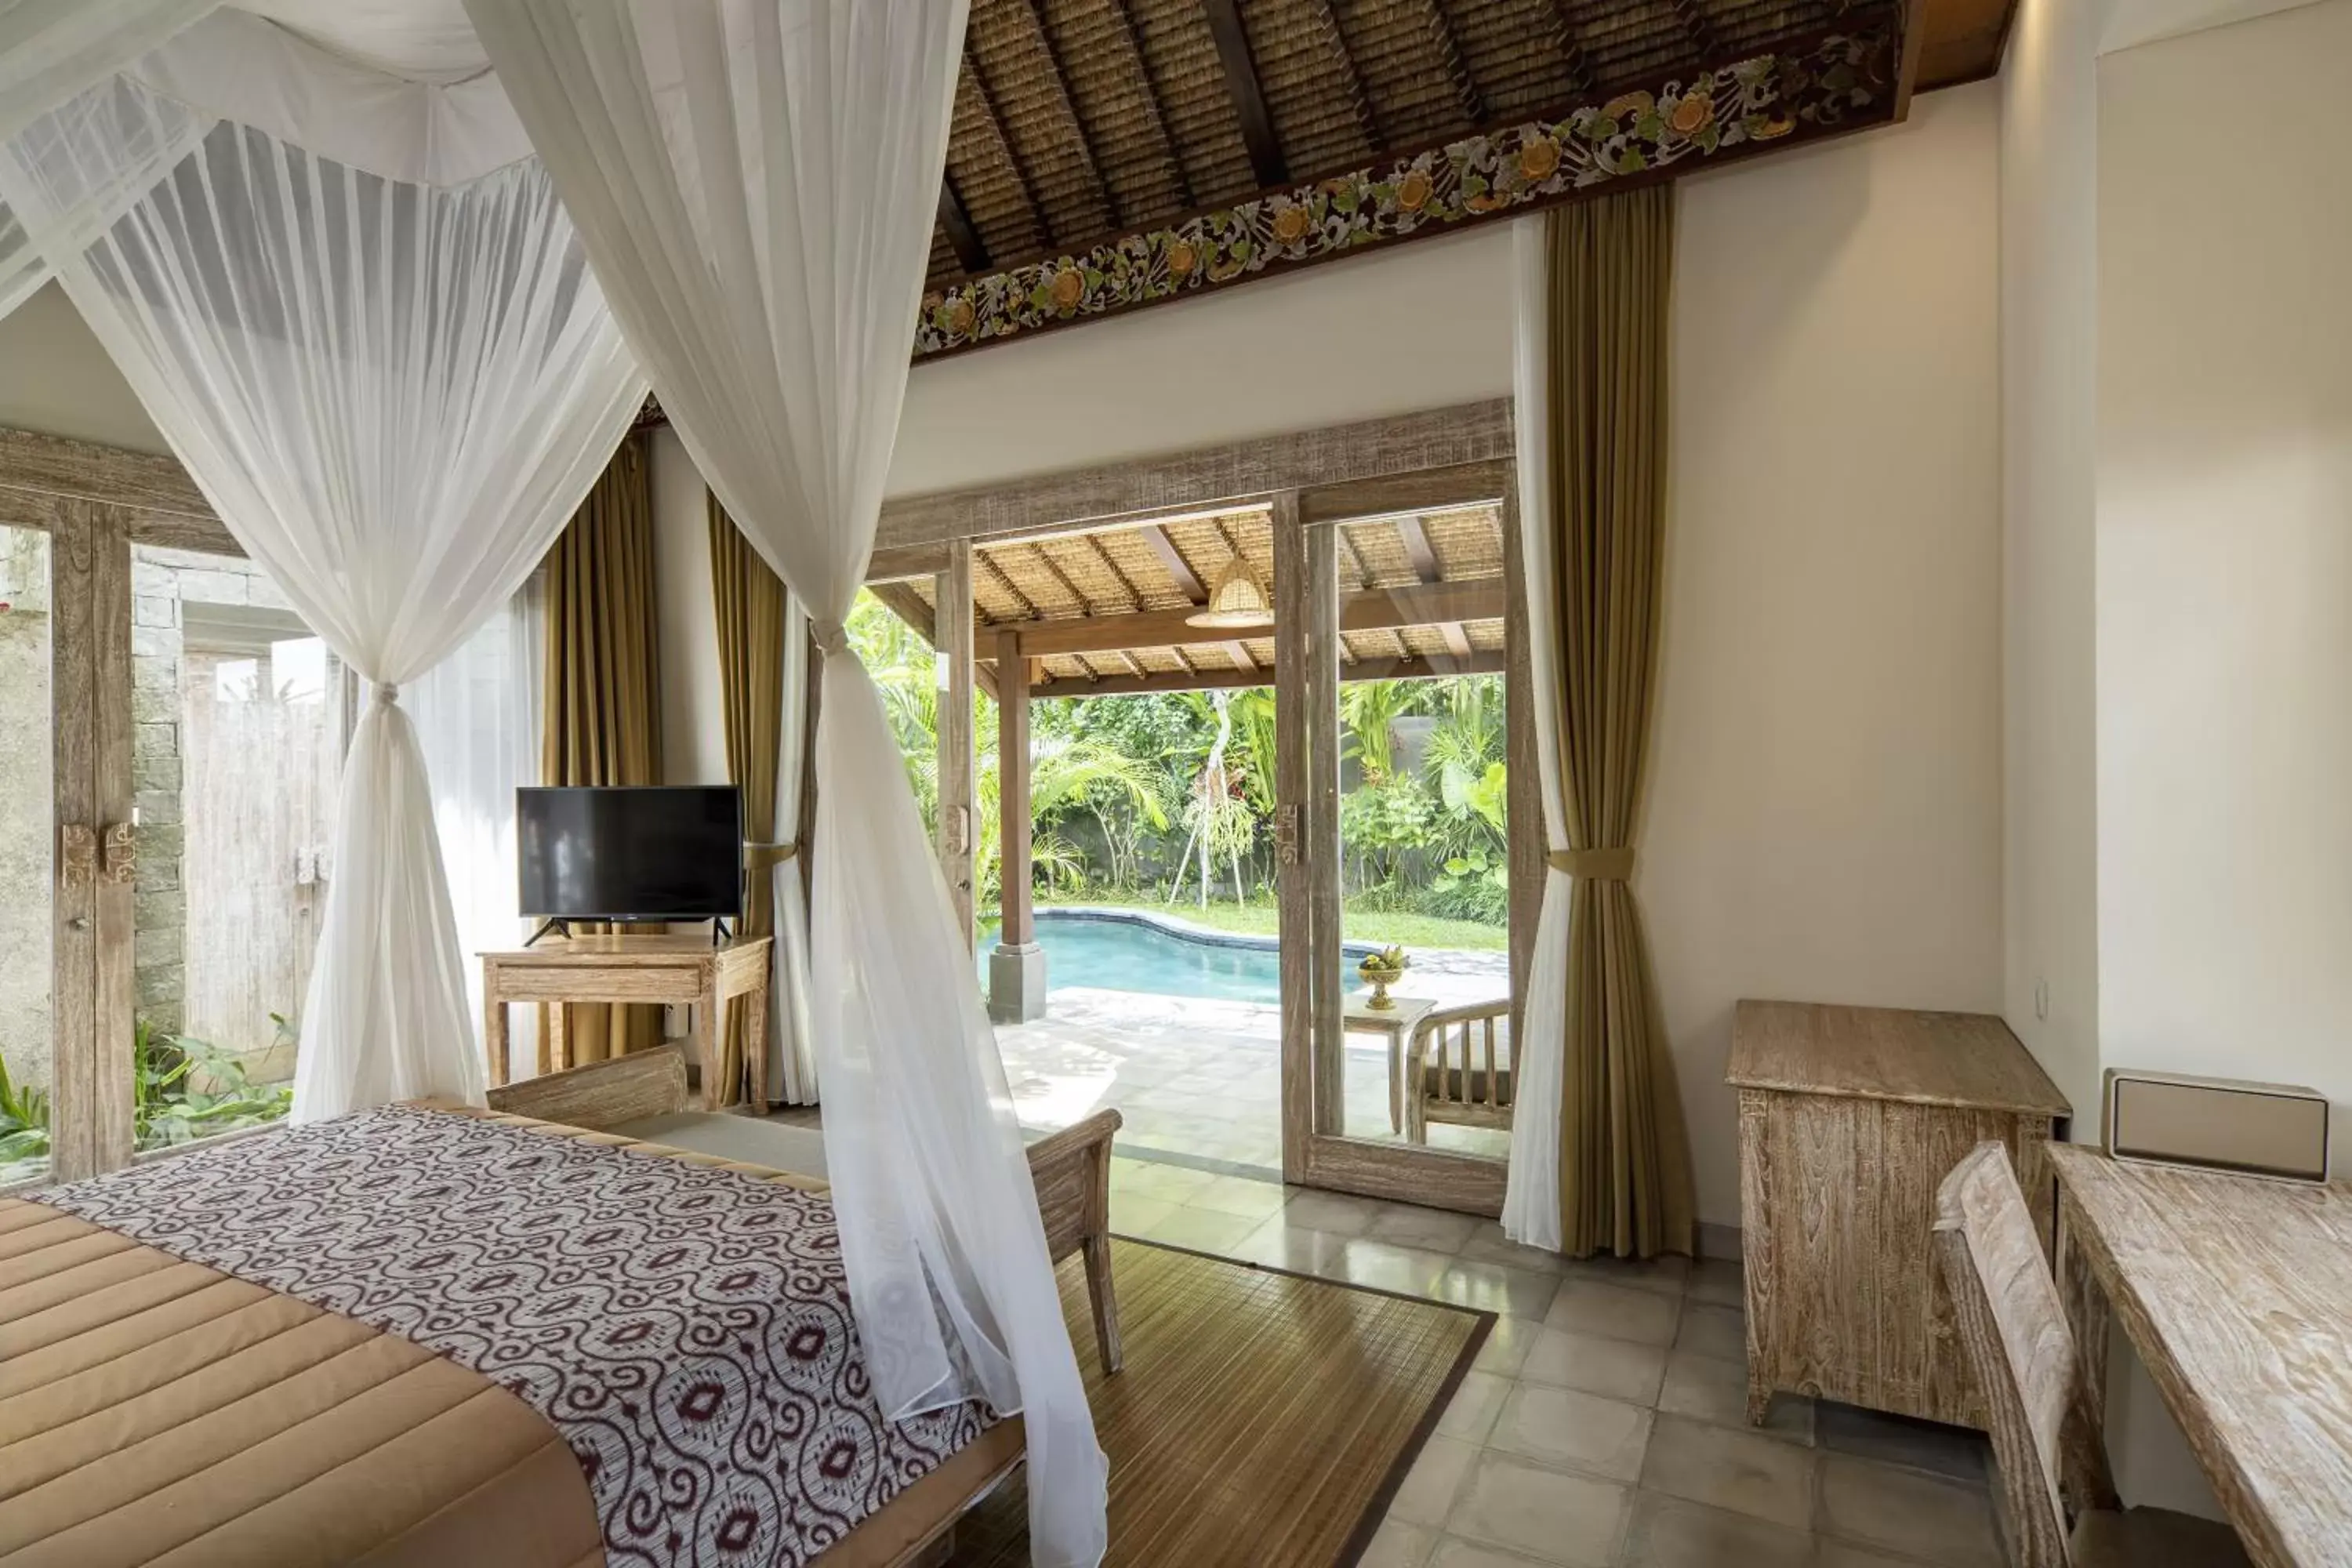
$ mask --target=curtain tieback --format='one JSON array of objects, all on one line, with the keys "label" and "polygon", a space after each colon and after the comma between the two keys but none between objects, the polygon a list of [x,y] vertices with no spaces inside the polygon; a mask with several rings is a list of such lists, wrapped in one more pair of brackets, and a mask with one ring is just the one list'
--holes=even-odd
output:
[{"label": "curtain tieback", "polygon": [[829,658],[846,652],[848,647],[845,628],[842,622],[829,620],[812,622],[812,630],[816,646],[822,654]]},{"label": "curtain tieback", "polygon": [[1630,880],[1634,862],[1634,848],[1624,847],[1549,852],[1545,861],[1551,869],[1562,871],[1572,877],[1590,880],[1623,882]]},{"label": "curtain tieback", "polygon": [[372,682],[373,702],[382,705],[396,705],[399,696],[399,689],[396,683],[385,681]]},{"label": "curtain tieback", "polygon": [[782,841],[774,843],[746,842],[743,847],[746,868],[754,871],[773,868],[793,858],[799,853],[796,841]]}]

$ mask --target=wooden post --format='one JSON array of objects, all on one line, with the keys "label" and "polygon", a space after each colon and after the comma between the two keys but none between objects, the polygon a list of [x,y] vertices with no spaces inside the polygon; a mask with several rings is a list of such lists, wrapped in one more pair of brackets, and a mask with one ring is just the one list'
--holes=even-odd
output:
[{"label": "wooden post", "polygon": [[999,632],[996,644],[999,716],[1001,922],[998,942],[989,959],[989,1012],[997,1023],[1023,1023],[1046,1016],[1046,966],[1045,952],[1035,942],[1031,885],[1032,868],[1030,731],[1030,689],[1035,675],[1014,631]]},{"label": "wooden post", "polygon": [[974,676],[971,542],[956,541],[950,545],[949,568],[935,576],[934,642],[939,654],[946,662],[947,684],[940,693],[937,727],[939,830],[938,851],[968,952],[974,941],[974,824],[975,795],[972,721]]},{"label": "wooden post", "polygon": [[1031,684],[1028,661],[1022,655],[1018,635],[1008,631],[998,635],[999,726],[1002,921],[999,942],[1002,946],[1026,945],[1035,941],[1031,887],[1032,858],[1029,689]]},{"label": "wooden post", "polygon": [[53,736],[53,830],[58,835],[52,946],[53,1056],[50,1095],[50,1177],[61,1181],[88,1177],[104,1169],[99,1149],[100,1006],[94,984],[100,952],[98,850],[102,788],[99,776],[102,700],[127,704],[130,688],[113,695],[101,692],[93,650],[100,634],[93,626],[100,546],[95,505],[59,498],[52,502],[50,606]]}]

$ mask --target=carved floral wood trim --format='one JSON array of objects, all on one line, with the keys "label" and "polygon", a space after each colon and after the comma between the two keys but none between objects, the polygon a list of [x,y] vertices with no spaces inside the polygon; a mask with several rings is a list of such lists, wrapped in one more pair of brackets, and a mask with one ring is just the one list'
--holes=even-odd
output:
[{"label": "carved floral wood trim", "polygon": [[1810,46],[1760,55],[1691,75],[1678,73],[1578,107],[1555,119],[1538,119],[1108,240],[1081,255],[1052,255],[926,295],[914,344],[917,359],[948,354],[1041,330],[1188,297],[1271,272],[1648,182],[1889,121],[1899,113],[1904,26],[1895,13],[1878,22],[1824,36]]}]

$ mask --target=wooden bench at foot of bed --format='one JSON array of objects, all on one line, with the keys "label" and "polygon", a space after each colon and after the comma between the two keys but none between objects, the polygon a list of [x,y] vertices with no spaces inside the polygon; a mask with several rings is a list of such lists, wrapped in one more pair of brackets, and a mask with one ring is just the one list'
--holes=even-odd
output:
[{"label": "wooden bench at foot of bed", "polygon": [[[492,1089],[488,1099],[494,1112],[681,1148],[701,1163],[741,1165],[805,1178],[810,1186],[824,1185],[822,1142],[816,1131],[733,1113],[689,1112],[685,1057],[674,1044]],[[1119,1371],[1121,1357],[1116,1299],[1110,1270],[1108,1196],[1112,1141],[1122,1121],[1117,1110],[1107,1110],[1028,1145],[1027,1153],[1051,1261],[1058,1264],[1074,1253],[1082,1255],[1101,1365],[1107,1373]]]}]

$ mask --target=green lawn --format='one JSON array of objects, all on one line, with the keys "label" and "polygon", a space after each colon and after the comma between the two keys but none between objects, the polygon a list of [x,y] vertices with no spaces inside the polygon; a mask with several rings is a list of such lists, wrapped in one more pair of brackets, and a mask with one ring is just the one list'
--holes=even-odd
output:
[{"label": "green lawn", "polygon": [[[1343,933],[1345,940],[1402,945],[1409,948],[1503,952],[1508,943],[1507,930],[1475,922],[1405,913],[1372,913],[1349,907],[1344,910]],[[1272,898],[1243,906],[1223,900],[1212,900],[1204,911],[1193,899],[1183,899],[1171,908],[1161,899],[1097,893],[1092,896],[1062,900],[1040,899],[1039,908],[1066,905],[1129,907],[1154,910],[1221,931],[1258,935],[1278,935],[1278,915]]]}]

